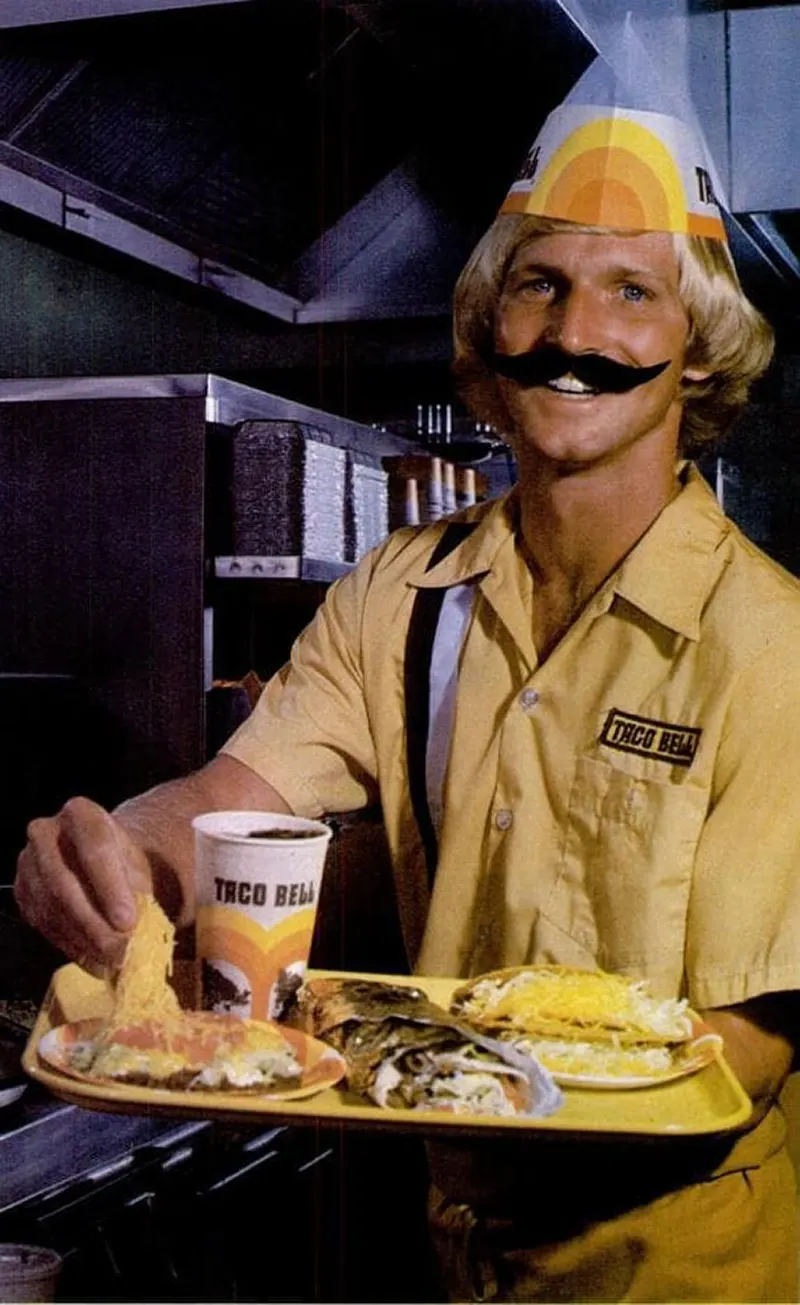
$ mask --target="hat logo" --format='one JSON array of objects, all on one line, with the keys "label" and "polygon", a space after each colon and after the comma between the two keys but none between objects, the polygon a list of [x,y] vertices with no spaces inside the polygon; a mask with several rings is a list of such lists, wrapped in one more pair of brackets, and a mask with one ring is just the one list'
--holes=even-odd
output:
[{"label": "hat logo", "polygon": [[686,227],[686,199],[680,176],[669,153],[654,134],[638,123],[618,117],[591,122],[573,132],[556,152],[539,181],[535,201],[547,213],[552,209],[574,222],[613,226],[617,222],[624,226],[658,230],[678,230]]},{"label": "hat logo", "polygon": [[556,110],[547,120],[503,206],[501,212],[534,214],[584,225],[642,231],[663,231],[725,239],[725,232],[704,159],[685,125],[665,115],[626,109],[571,105]]}]

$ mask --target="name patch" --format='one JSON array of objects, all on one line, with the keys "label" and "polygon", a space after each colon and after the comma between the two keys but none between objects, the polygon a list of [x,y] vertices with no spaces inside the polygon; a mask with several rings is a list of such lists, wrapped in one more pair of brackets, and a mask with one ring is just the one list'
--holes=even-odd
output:
[{"label": "name patch", "polygon": [[689,767],[694,760],[702,732],[700,728],[669,723],[646,718],[612,708],[605,721],[599,741],[609,747],[662,761],[674,765]]}]

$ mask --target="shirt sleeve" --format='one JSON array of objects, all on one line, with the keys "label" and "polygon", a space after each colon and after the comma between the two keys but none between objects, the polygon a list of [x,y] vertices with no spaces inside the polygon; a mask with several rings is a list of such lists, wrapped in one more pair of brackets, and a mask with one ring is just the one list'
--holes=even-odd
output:
[{"label": "shirt sleeve", "polygon": [[277,790],[295,813],[314,818],[329,812],[353,811],[372,804],[377,796],[375,751],[366,708],[360,647],[364,603],[376,556],[370,553],[349,575],[334,583],[312,621],[293,646],[289,662],[267,684],[253,712],[221,750],[250,767]]},{"label": "shirt sleeve", "polygon": [[781,638],[762,652],[740,677],[731,702],[717,760],[711,805],[698,848],[687,925],[686,964],[690,999],[695,1006],[711,1008],[741,1002],[762,994],[800,989],[800,686],[797,669],[797,634],[793,630],[791,639]]}]

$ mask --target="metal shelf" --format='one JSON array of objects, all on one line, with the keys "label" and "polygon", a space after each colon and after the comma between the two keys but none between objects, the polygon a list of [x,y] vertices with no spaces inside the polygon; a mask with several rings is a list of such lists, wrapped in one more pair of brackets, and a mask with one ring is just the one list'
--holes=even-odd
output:
[{"label": "metal shelf", "polygon": [[214,573],[217,579],[297,579],[325,583],[330,583],[353,569],[353,563],[339,562],[296,555],[292,556],[240,556],[220,557],[214,558]]}]

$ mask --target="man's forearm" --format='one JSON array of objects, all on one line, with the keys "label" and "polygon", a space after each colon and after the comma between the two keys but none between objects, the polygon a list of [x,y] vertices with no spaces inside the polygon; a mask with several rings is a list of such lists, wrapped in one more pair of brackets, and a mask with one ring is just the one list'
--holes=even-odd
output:
[{"label": "man's forearm", "polygon": [[274,811],[288,814],[292,810],[276,790],[247,767],[227,756],[220,756],[193,774],[161,785],[123,803],[113,811],[114,816],[145,852],[151,864],[154,890],[168,912],[181,927],[191,923],[194,913],[194,842],[191,824],[194,817],[207,811],[232,809]]}]

